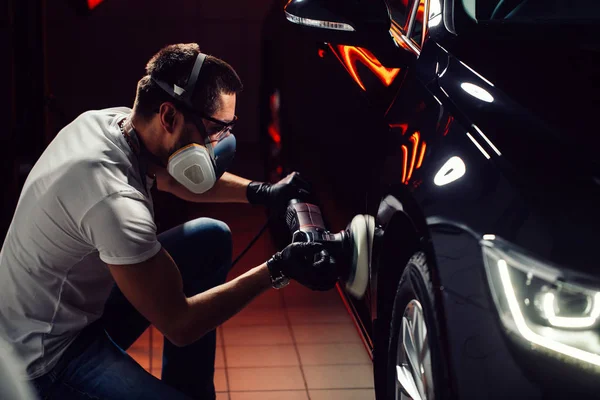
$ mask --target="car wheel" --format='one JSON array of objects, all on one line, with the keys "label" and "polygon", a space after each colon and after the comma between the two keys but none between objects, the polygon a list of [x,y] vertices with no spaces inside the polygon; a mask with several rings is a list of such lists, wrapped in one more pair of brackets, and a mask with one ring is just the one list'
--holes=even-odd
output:
[{"label": "car wheel", "polygon": [[409,261],[401,277],[396,294],[393,308],[391,321],[387,371],[387,399],[401,400],[405,399],[422,400],[443,399],[448,398],[447,391],[445,363],[441,351],[439,332],[439,324],[435,311],[435,302],[430,272],[424,252],[417,252]]}]

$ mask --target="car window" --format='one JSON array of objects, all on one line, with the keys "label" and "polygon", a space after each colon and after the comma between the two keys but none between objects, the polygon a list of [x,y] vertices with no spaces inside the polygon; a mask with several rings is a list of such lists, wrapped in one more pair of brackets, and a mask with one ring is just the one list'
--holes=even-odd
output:
[{"label": "car window", "polygon": [[422,43],[423,23],[424,17],[423,19],[425,7],[425,0],[419,0],[418,8],[415,3],[416,9],[411,10],[416,14],[415,18],[411,17],[412,23],[412,30],[410,33],[410,37],[414,43],[420,47]]},{"label": "car window", "polygon": [[578,0],[574,1],[564,0],[461,0],[463,7],[467,14],[478,21],[495,20],[526,22],[553,22],[581,20],[600,20],[600,1],[596,0]]},{"label": "car window", "polygon": [[414,45],[420,47],[422,43],[422,39],[424,23],[424,15],[426,4],[426,0],[387,0],[393,22],[393,29],[399,29],[403,35],[409,38]]},{"label": "car window", "polygon": [[408,20],[409,12],[409,2],[412,6],[414,0],[387,0],[391,15],[393,21],[402,28],[404,32],[406,32]]}]

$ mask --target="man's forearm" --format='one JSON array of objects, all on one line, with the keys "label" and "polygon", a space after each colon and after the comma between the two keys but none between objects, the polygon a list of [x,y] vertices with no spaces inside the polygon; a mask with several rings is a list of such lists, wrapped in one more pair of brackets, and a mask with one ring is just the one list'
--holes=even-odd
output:
[{"label": "man's forearm", "polygon": [[158,183],[158,189],[162,191],[166,191],[186,201],[202,203],[248,203],[246,192],[248,185],[251,181],[233,174],[226,172],[215,184],[209,191],[201,194],[194,194],[165,173],[163,178]]},{"label": "man's forearm", "polygon": [[236,175],[226,172],[215,184],[213,188],[204,195],[212,196],[220,202],[241,203],[248,203],[247,194],[247,188],[251,181]]},{"label": "man's forearm", "polygon": [[214,329],[236,314],[257,296],[271,288],[270,274],[265,263],[254,268],[237,278],[233,280],[187,299],[188,306],[186,312],[181,317],[184,321],[178,324],[182,331],[177,335],[178,341],[177,345],[188,345],[199,339],[208,332]]}]

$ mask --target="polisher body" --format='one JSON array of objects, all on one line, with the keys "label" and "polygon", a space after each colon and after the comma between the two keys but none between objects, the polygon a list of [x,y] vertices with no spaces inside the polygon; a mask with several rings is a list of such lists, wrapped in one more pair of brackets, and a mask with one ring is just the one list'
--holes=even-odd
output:
[{"label": "polisher body", "polygon": [[293,200],[289,203],[286,213],[286,223],[292,234],[292,242],[316,242],[323,243],[325,247],[322,256],[329,256],[337,271],[338,279],[345,284],[346,290],[355,297],[360,298],[364,295],[368,284],[371,253],[374,233],[374,220],[372,216],[356,215],[346,229],[336,233],[329,232],[325,226],[320,209],[314,204]]}]

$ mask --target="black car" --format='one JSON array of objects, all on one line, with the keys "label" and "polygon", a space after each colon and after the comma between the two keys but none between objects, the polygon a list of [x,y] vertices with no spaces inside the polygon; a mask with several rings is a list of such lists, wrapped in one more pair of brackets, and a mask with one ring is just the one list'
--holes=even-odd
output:
[{"label": "black car", "polygon": [[342,230],[355,213],[375,215],[379,233],[373,245],[369,289],[361,300],[345,294],[373,357],[377,399],[463,399],[600,397],[600,265],[595,248],[600,245],[600,132],[596,114],[600,105],[600,2],[596,0],[291,0],[285,4],[277,0],[265,22],[263,34],[263,148],[272,179],[297,169],[312,182],[330,231]]}]

